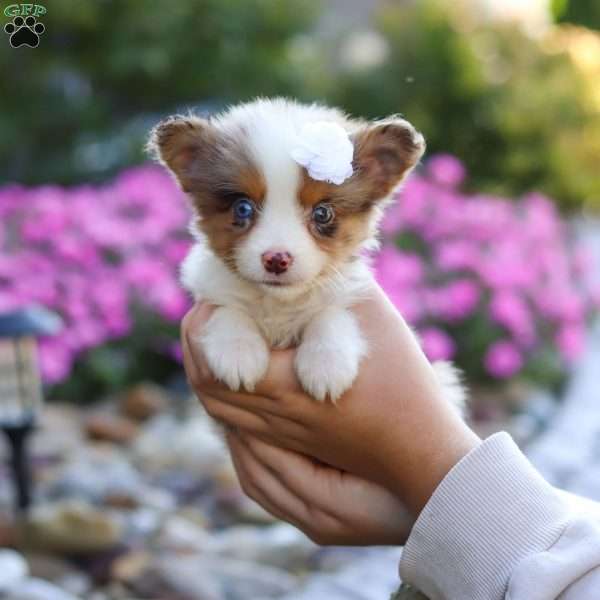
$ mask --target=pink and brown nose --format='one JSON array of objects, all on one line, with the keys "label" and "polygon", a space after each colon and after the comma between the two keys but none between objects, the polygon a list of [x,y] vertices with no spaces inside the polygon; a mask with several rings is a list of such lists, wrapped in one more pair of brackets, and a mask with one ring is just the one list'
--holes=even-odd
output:
[{"label": "pink and brown nose", "polygon": [[275,250],[271,251],[267,251],[262,254],[262,262],[264,267],[267,272],[279,275],[285,272],[290,267],[293,262],[293,257],[289,252]]}]

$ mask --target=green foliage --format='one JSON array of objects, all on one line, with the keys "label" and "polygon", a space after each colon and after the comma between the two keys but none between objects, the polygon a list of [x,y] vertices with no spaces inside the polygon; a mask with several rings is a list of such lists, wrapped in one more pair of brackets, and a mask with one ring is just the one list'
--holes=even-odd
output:
[{"label": "green foliage", "polygon": [[104,178],[110,173],[142,159],[143,137],[156,115],[180,107],[184,109],[208,102],[229,102],[257,95],[296,94],[301,80],[301,68],[291,68],[287,45],[290,38],[312,26],[316,13],[315,0],[193,0],[167,2],[163,0],[114,0],[94,1],[52,0],[42,20],[47,28],[37,49],[3,47],[0,53],[1,88],[0,93],[0,179],[34,183],[51,180],[61,183]]},{"label": "green foliage", "polygon": [[600,3],[596,0],[552,0],[552,5],[553,13],[557,21],[576,24],[591,28],[600,29]]},{"label": "green foliage", "polygon": [[[441,151],[455,154],[468,165],[473,189],[515,195],[537,188],[552,196],[567,209],[600,205],[600,179],[596,175],[600,143],[600,110],[589,98],[590,76],[585,77],[565,50],[550,51],[542,41],[530,39],[514,26],[489,28],[475,26],[469,13],[460,13],[462,4],[435,0],[383,4],[374,22],[389,46],[389,56],[378,66],[353,70],[343,63],[343,40],[324,35],[317,26],[321,0],[144,0],[107,0],[91,2],[53,0],[42,19],[47,28],[37,49],[4,47],[0,55],[0,181],[15,180],[31,184],[50,181],[62,183],[102,180],[126,166],[143,161],[143,141],[150,126],[163,114],[192,107],[211,109],[259,95],[287,95],[339,104],[358,115],[377,117],[400,111],[426,133],[430,153]],[[600,4],[594,0],[553,0],[554,13],[560,20],[598,26]]]},{"label": "green foliage", "polygon": [[587,89],[589,83],[566,52],[551,52],[513,26],[475,27],[466,30],[468,20],[449,4],[434,0],[424,0],[420,2],[386,6],[379,15],[378,28],[389,46],[389,57],[374,69],[345,72],[333,83],[330,96],[354,113],[375,117],[397,112],[403,113],[423,131],[428,141],[429,153],[450,152],[463,160],[472,176],[472,189],[511,195],[537,188],[554,197],[566,208],[577,208],[585,204],[600,208],[600,180],[597,176],[597,159],[600,148],[600,111],[588,102]]},{"label": "green foliage", "polygon": [[78,358],[69,377],[62,382],[52,386],[49,391],[50,398],[83,403],[91,402],[107,394],[112,394],[144,380],[151,380],[164,384],[181,374],[182,368],[180,363],[170,354],[169,350],[179,336],[179,327],[145,311],[141,306],[134,310],[134,328],[127,337],[112,341],[93,348]]}]

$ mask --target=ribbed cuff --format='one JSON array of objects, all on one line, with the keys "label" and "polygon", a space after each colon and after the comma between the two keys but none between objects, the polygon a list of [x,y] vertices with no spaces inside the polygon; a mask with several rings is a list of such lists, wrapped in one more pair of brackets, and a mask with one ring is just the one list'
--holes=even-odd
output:
[{"label": "ribbed cuff", "polygon": [[440,484],[418,518],[403,552],[400,568],[401,580],[418,588],[432,600],[503,600],[513,569],[524,557],[546,550],[558,539],[567,524],[569,511],[566,501],[535,470],[506,432],[491,437],[474,449],[453,468]]}]

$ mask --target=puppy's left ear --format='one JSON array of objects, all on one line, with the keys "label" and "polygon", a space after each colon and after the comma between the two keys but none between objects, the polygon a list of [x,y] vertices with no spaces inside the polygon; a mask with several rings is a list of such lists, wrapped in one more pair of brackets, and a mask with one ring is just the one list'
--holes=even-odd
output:
[{"label": "puppy's left ear", "polygon": [[372,200],[386,198],[418,162],[425,150],[425,141],[422,135],[405,119],[391,117],[387,119],[368,124],[356,131],[352,136],[355,148],[354,157],[355,173],[364,180],[365,186]]}]

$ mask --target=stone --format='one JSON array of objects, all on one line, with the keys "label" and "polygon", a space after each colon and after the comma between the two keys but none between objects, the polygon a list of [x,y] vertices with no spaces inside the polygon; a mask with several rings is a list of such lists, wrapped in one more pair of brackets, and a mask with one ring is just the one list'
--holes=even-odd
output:
[{"label": "stone", "polygon": [[149,568],[152,562],[152,556],[148,552],[142,551],[133,551],[122,556],[116,559],[111,568],[111,577],[116,581],[127,584],[134,584],[136,580],[139,580]]},{"label": "stone", "polygon": [[59,461],[69,456],[81,447],[83,439],[83,434],[81,426],[82,414],[81,410],[75,406],[58,403],[52,403],[44,405],[44,411],[39,421],[39,425],[33,433],[31,441],[31,453],[34,458],[46,461]]},{"label": "stone", "polygon": [[171,515],[164,522],[156,542],[158,547],[161,551],[185,553],[201,552],[210,551],[212,548],[212,538],[211,534],[201,527],[188,519],[178,515]]},{"label": "stone", "polygon": [[214,534],[208,546],[212,552],[248,562],[260,563],[293,571],[301,570],[306,568],[311,558],[318,552],[319,548],[297,529],[289,524],[280,522],[266,527],[235,526]]},{"label": "stone", "polygon": [[31,576],[37,578],[55,582],[73,571],[72,565],[64,559],[50,554],[44,554],[36,552],[25,552],[25,556],[28,564]]},{"label": "stone", "polygon": [[13,546],[16,545],[18,538],[18,532],[14,521],[10,519],[6,516],[0,515],[0,548]]},{"label": "stone", "polygon": [[86,420],[85,426],[85,430],[88,437],[93,440],[110,442],[118,444],[130,444],[138,434],[138,427],[132,420],[116,415],[98,413],[89,416]]},{"label": "stone", "polygon": [[63,590],[77,597],[87,598],[92,586],[91,579],[85,573],[78,571],[71,571],[53,582]]},{"label": "stone", "polygon": [[155,572],[175,595],[179,595],[188,600],[220,600],[225,599],[246,600],[252,598],[280,598],[298,587],[298,579],[285,571],[271,567],[217,556],[201,555],[194,555],[173,557],[167,554],[156,561]]},{"label": "stone", "polygon": [[192,476],[207,478],[218,469],[228,457],[228,453],[222,440],[216,432],[214,424],[199,409],[191,413],[188,419],[182,422],[171,415],[166,414],[157,416],[148,423],[133,444],[133,451],[136,462],[149,474],[180,469],[186,470]]},{"label": "stone", "polygon": [[62,467],[55,472],[53,481],[48,486],[48,497],[53,498],[69,498],[74,497],[83,499],[91,503],[106,503],[105,498],[115,495],[122,497],[127,497],[129,502],[134,503],[145,496],[146,486],[141,475],[126,458],[119,446],[93,445],[81,449],[75,454]]},{"label": "stone", "polygon": [[106,511],[102,511],[82,501],[69,500],[35,507],[25,528],[25,536],[29,545],[36,549],[68,555],[89,554],[107,551],[117,546],[122,538],[122,527],[114,517]]},{"label": "stone", "polygon": [[144,382],[130,388],[123,397],[121,403],[121,410],[124,415],[137,421],[144,421],[160,413],[164,412],[169,404],[169,399],[164,390],[158,385],[148,382]]},{"label": "stone", "polygon": [[21,581],[11,588],[6,600],[78,600],[78,598],[55,585],[41,579],[33,578],[29,578]]},{"label": "stone", "polygon": [[12,589],[17,583],[27,577],[29,570],[28,565],[24,557],[20,554],[12,550],[6,549],[0,550],[0,594],[4,593],[8,590]]}]

